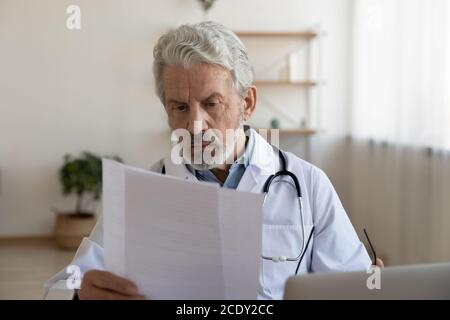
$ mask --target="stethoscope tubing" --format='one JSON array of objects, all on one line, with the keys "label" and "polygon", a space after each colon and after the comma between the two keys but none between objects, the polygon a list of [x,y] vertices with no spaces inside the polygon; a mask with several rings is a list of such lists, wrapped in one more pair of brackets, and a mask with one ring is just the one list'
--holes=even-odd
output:
[{"label": "stethoscope tubing", "polygon": [[[285,176],[289,176],[294,183],[296,190],[297,195],[300,214],[302,244],[300,252],[298,256],[294,258],[290,258],[285,256],[277,256],[273,257],[261,255],[264,260],[270,260],[274,262],[283,262],[288,261],[292,262],[295,261],[299,261],[303,257],[305,249],[305,226],[304,221],[303,210],[302,191],[297,176],[293,173],[287,170],[287,163],[286,158],[282,151],[274,147],[275,150],[278,150],[279,157],[281,161],[281,170],[270,176],[266,181],[263,188],[263,193],[265,193],[263,204],[264,205],[271,185],[275,178]],[[312,234],[311,234],[308,240],[308,244],[310,239]]]}]

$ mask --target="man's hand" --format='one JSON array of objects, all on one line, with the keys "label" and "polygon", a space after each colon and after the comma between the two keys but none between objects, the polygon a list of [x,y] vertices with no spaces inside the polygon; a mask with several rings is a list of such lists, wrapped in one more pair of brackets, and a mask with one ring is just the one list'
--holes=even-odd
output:
[{"label": "man's hand", "polygon": [[376,266],[381,267],[379,268],[384,268],[384,262],[379,258],[377,258],[376,261]]},{"label": "man's hand", "polygon": [[140,300],[144,298],[143,296],[139,295],[136,285],[130,281],[126,279],[109,272],[97,270],[92,270],[85,273],[81,285],[80,289],[78,292],[78,296],[80,300]]}]

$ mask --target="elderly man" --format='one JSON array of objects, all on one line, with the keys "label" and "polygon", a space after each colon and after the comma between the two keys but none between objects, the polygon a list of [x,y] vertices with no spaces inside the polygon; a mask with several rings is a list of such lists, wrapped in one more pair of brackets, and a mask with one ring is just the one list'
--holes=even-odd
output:
[{"label": "elderly man", "polygon": [[[202,140],[201,147],[192,146],[192,152],[185,152],[182,163],[173,161],[173,156],[166,156],[153,167],[153,171],[194,180],[211,181],[239,191],[263,192],[268,178],[282,170],[289,170],[298,181],[302,195],[300,203],[291,183],[273,183],[262,213],[263,239],[258,299],[281,299],[285,282],[290,275],[315,272],[365,270],[370,267],[371,261],[349,220],[330,181],[321,170],[291,154],[274,148],[253,130],[243,125],[252,115],[256,109],[257,91],[253,84],[253,72],[248,60],[246,49],[236,35],[226,27],[212,22],[205,22],[193,25],[184,25],[163,35],[154,48],[154,73],[157,93],[166,111],[171,130],[186,129],[194,138],[212,129],[218,133],[214,139]],[[104,270],[101,223],[99,222],[88,239],[84,239],[71,264],[78,266],[83,274],[81,286],[77,293],[79,299],[142,299],[135,283]],[[191,161],[196,154],[204,151],[212,144],[216,145],[213,153],[215,161]],[[46,283],[47,290],[60,286],[69,275],[63,270]],[[231,128],[234,132],[228,140],[223,138]],[[293,178],[288,176],[281,176],[274,179],[284,180]]]}]

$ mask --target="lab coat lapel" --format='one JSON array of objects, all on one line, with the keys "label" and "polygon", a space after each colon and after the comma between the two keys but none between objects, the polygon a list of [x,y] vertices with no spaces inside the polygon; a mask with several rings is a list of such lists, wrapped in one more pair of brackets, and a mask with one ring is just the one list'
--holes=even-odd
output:
[{"label": "lab coat lapel", "polygon": [[269,176],[278,171],[279,161],[277,156],[274,151],[272,146],[261,136],[253,129],[250,129],[255,138],[254,148],[247,168],[238,185],[237,190],[257,193],[261,193],[265,182]]}]

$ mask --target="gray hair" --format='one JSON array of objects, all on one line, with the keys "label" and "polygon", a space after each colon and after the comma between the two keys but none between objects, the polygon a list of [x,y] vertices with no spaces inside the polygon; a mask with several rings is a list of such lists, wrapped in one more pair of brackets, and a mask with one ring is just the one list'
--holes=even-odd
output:
[{"label": "gray hair", "polygon": [[240,96],[244,97],[246,92],[251,85],[253,81],[254,74],[253,69],[249,63],[247,51],[240,39],[228,28],[216,22],[209,21],[188,25],[183,25],[161,36],[156,45],[153,52],[154,57],[153,70],[155,81],[156,91],[159,98],[164,104],[164,90],[162,76],[164,67],[169,65],[176,66],[181,66],[188,68],[194,64],[203,63],[211,64],[220,66],[230,71],[234,86]]}]

